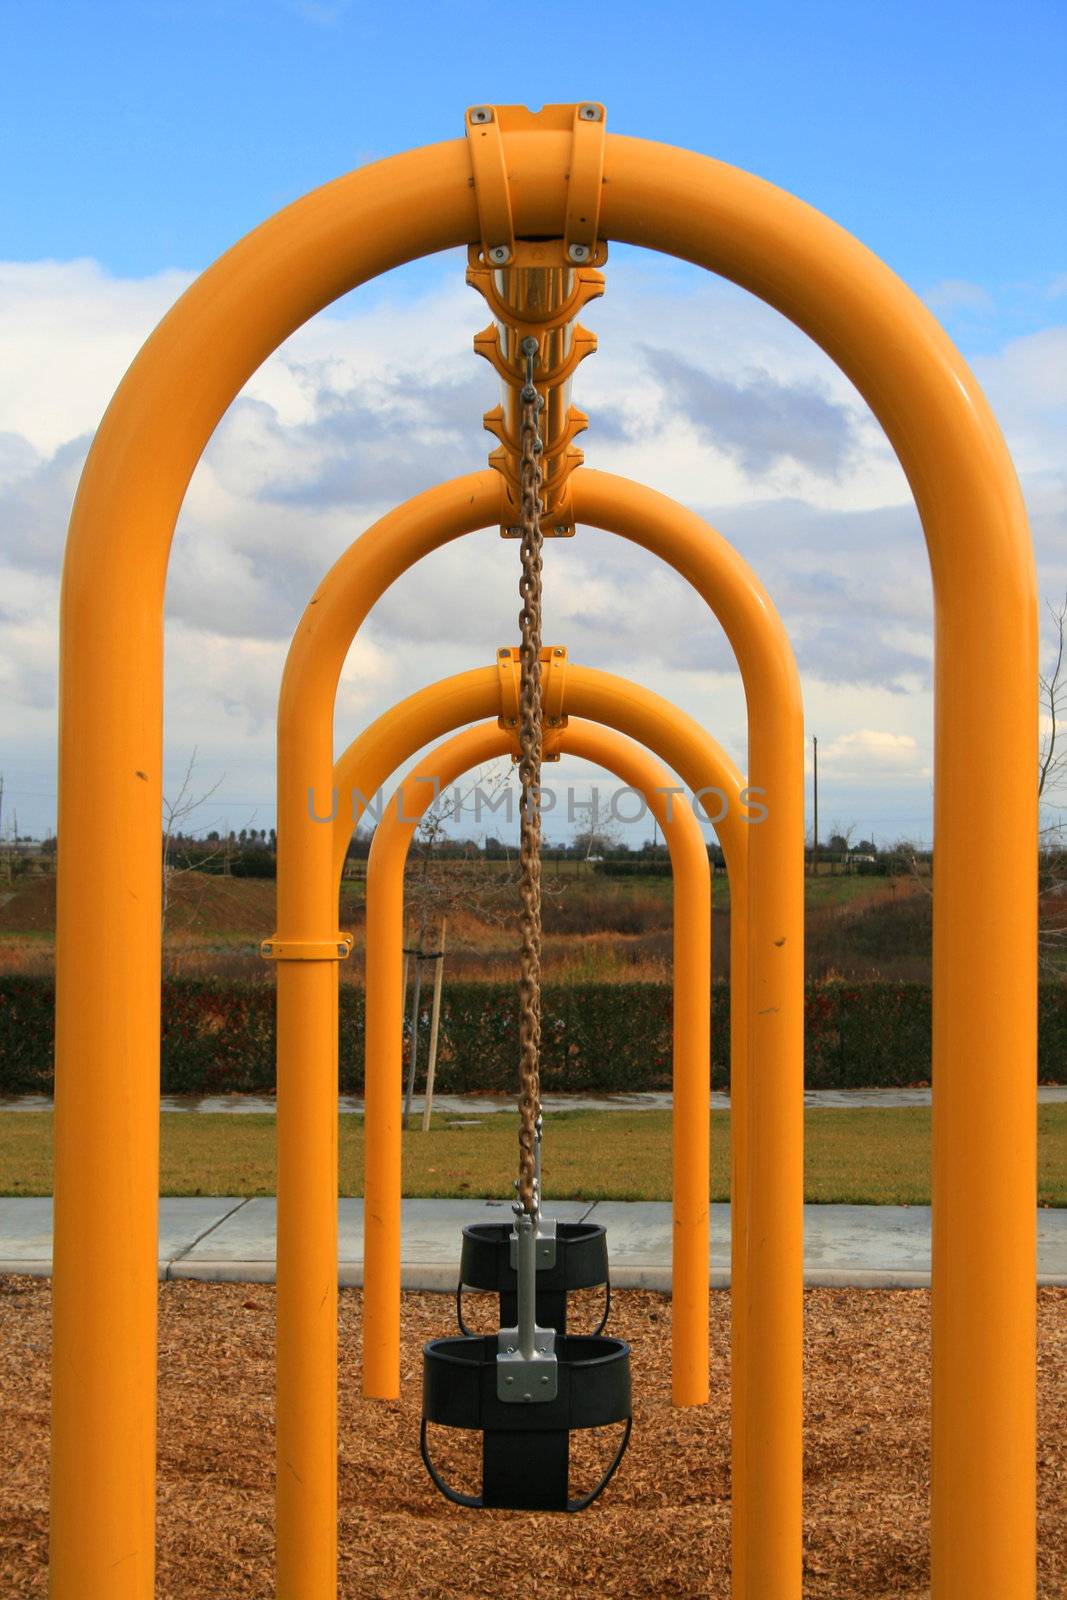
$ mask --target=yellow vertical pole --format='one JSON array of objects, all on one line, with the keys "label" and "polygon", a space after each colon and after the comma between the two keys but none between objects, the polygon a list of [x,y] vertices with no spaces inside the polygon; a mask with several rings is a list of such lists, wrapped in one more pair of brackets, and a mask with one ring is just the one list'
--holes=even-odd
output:
[{"label": "yellow vertical pole", "polygon": [[[158,1049],[161,790],[158,759],[151,761],[152,731],[110,719],[102,705],[95,757],[130,777],[117,785],[116,811],[91,847],[79,853],[70,813],[77,803],[68,784],[60,814],[62,895],[61,936],[67,982],[57,1009],[56,1064],[52,1430],[52,1497],[60,1512],[50,1526],[50,1592],[55,1600],[149,1600],[154,1591],[156,1418],[155,1407],[159,1097],[158,1074],[143,1070]],[[144,886],[149,906],[114,892],[124,881],[125,824],[133,815],[142,831],[154,821],[155,874]],[[71,981],[79,964],[98,971],[105,946],[113,965],[99,987]],[[108,939],[97,922],[98,876],[105,890]],[[130,997],[129,1005],[115,1002],[116,977]],[[92,724],[82,704],[83,726]]]},{"label": "yellow vertical pole", "polygon": [[[935,772],[940,772],[934,818],[932,1409],[932,1594],[939,1600],[1032,1600],[1036,1583],[1034,1478],[1036,1455],[1036,931],[1032,908],[1037,856],[1035,777],[1036,608],[1024,593],[1007,585],[990,605],[956,591],[959,608],[939,626],[936,657],[937,725]],[[996,781],[987,807],[979,798],[991,791],[979,774],[988,750],[995,750]],[[974,864],[996,861],[996,887]],[[963,515],[959,539],[970,538]]]},{"label": "yellow vertical pole", "polygon": [[77,507],[65,561],[61,614],[59,855],[57,884],[54,1257],[50,1581],[52,1600],[151,1600],[155,1571],[156,1364],[162,773],[162,678],[157,619],[143,600],[143,589],[162,591],[161,560],[141,556],[137,572],[117,561],[106,575],[102,598],[76,555]]},{"label": "yellow vertical pole", "polygon": [[[395,796],[375,828],[367,869],[366,894],[364,1133],[365,1162],[364,1216],[363,1392],[385,1400],[400,1397],[400,1322],[402,1102],[403,1093],[400,971],[404,921],[404,867],[410,835],[398,823]],[[422,787],[414,804],[432,799],[430,792]]]},{"label": "yellow vertical pole", "polygon": [[[337,1214],[337,970],[334,960],[279,961],[277,990],[278,1118],[277,1206],[277,1501],[277,1583],[280,1600],[333,1594],[336,1583],[337,1448],[323,1449],[323,1441],[336,1441]],[[299,1531],[315,1527],[315,1541],[300,1539]],[[331,1371],[322,1357],[328,1350],[334,1357]],[[310,1352],[320,1353],[318,1366],[308,1360]],[[287,924],[279,915],[279,939]]]},{"label": "yellow vertical pole", "polygon": [[[337,1580],[337,1042],[335,961],[278,961],[278,1056],[277,1523],[278,1600],[334,1600]],[[402,508],[391,524],[392,540],[372,529],[359,540],[346,567],[348,586],[338,585],[337,567],[322,581],[295,634],[283,675],[278,722],[278,944],[305,942],[329,948],[337,939],[337,883],[333,844],[335,826],[353,826],[352,795],[333,791],[332,726],[337,683],[352,637],[375,598],[410,564],[437,544],[498,516],[500,488],[493,473],[462,481],[467,493],[428,492]],[[395,998],[394,1018],[401,1013],[401,936],[397,935],[395,972],[368,973],[368,983],[382,983]]]},{"label": "yellow vertical pole", "polygon": [[746,1595],[746,1531],[749,1525],[747,1490],[747,1393],[745,1320],[741,1309],[747,1305],[747,1266],[750,1248],[748,1195],[751,1187],[749,1164],[748,971],[749,963],[749,918],[748,851],[738,849],[735,862],[727,857],[730,900],[730,1092],[731,1137],[731,1444],[732,1578],[735,1595]]}]

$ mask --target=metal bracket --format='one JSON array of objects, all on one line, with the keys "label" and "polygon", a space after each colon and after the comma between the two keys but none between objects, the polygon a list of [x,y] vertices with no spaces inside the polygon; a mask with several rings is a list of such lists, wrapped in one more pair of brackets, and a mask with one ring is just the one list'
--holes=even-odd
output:
[{"label": "metal bracket", "polygon": [[[581,449],[572,445],[558,458],[559,494],[557,502],[542,515],[542,534],[544,538],[574,538],[576,527],[568,480],[575,469],[583,464],[585,458]],[[519,516],[519,506],[512,480],[513,474],[513,459],[502,445],[488,455],[489,466],[502,474],[504,492],[502,509],[501,538],[518,540],[522,534],[515,519]]]},{"label": "metal bracket", "polygon": [[348,934],[339,934],[331,941],[302,941],[282,940],[274,936],[259,945],[259,955],[267,961],[337,961],[347,959],[351,952],[354,938]]},{"label": "metal bracket", "polygon": [[[556,1219],[547,1219],[540,1216],[536,1241],[535,1262],[537,1270],[546,1270],[556,1266],[557,1247]],[[509,1243],[509,1261],[512,1268],[517,1270],[518,1262],[518,1234],[513,1230]]]},{"label": "metal bracket", "polygon": [[[542,448],[541,531],[544,538],[573,537],[575,526],[569,480],[585,457],[572,441],[588,425],[585,415],[569,404],[569,381],[577,365],[595,346],[595,339],[575,321],[586,302],[604,292],[604,280],[597,268],[607,260],[607,244],[598,237],[604,170],[606,112],[598,102],[547,105],[537,112],[515,105],[479,105],[468,109],[465,124],[481,242],[469,242],[467,281],[484,296],[496,324],[477,336],[474,348],[492,364],[504,386],[503,403],[486,414],[485,425],[501,442],[489,455],[490,466],[501,474],[505,487],[501,532],[504,537],[518,537],[520,393],[532,382],[544,406],[539,432]],[[562,214],[552,228],[554,237],[516,238],[507,153],[524,149],[531,134],[545,135],[556,158],[567,151]],[[533,338],[537,341],[536,373],[528,372],[519,354]]]},{"label": "metal bracket", "polygon": [[[570,351],[561,364],[551,370],[542,372],[538,381],[545,390],[566,383],[584,358],[596,351],[598,345],[597,336],[575,322],[570,335]],[[474,351],[490,363],[504,383],[514,386],[516,379],[515,368],[507,362],[501,350],[499,327],[494,322],[473,338]],[[543,342],[546,323],[530,324],[534,336],[540,335]],[[514,319],[514,312],[507,312]]]},{"label": "metal bracket", "polygon": [[535,1348],[530,1356],[523,1355],[519,1343],[519,1329],[501,1329],[498,1335],[497,1372],[497,1397],[504,1402],[525,1403],[555,1400],[558,1393],[558,1364],[555,1349],[555,1330],[536,1328],[535,1333]]},{"label": "metal bracket", "polygon": [[603,178],[606,114],[603,104],[588,102],[577,105],[574,110],[573,135],[564,230],[564,244],[568,260],[575,265],[591,264],[597,255],[599,215]]},{"label": "metal bracket", "polygon": [[566,646],[549,646],[548,653],[549,672],[542,672],[542,709],[544,726],[549,729],[565,726],[567,720],[563,710],[565,699],[566,679],[568,660]]},{"label": "metal bracket", "polygon": [[[545,747],[542,753],[542,761],[559,761],[560,755],[549,744],[550,737],[566,727],[568,719],[564,711],[566,676],[568,660],[566,648],[561,646],[543,646],[541,652],[542,674],[542,706]],[[506,732],[515,733],[519,725],[519,690],[520,652],[517,647],[501,647],[497,652],[496,660],[501,699],[501,709],[497,724]]]},{"label": "metal bracket", "polygon": [[[564,427],[553,441],[546,445],[542,453],[542,461],[548,463],[567,452],[577,434],[586,430],[589,425],[588,415],[572,404],[567,411]],[[519,441],[508,430],[503,408],[499,405],[484,413],[482,426],[500,441],[507,453],[512,456],[518,455]]]},{"label": "metal bracket", "polygon": [[[497,269],[486,265],[483,248],[476,245],[468,247],[467,283],[483,296],[495,319],[516,329],[520,338],[532,333],[541,341],[546,333],[564,328],[576,322],[576,318],[589,302],[605,293],[605,276],[593,267],[575,269],[563,259],[564,247],[561,241],[549,241],[536,245],[521,240],[514,243],[516,266],[521,267],[533,264],[544,270],[533,258],[553,248],[558,249],[561,259],[557,266],[568,268],[571,286],[564,300],[552,311],[544,310],[533,316],[509,303],[498,286]],[[561,382],[567,373],[555,373],[538,381]],[[485,335],[480,333],[475,340],[475,349],[480,354],[479,342]],[[513,371],[507,374],[507,381],[514,383],[516,375]],[[603,257],[607,247],[598,246],[598,258]]]},{"label": "metal bracket", "polygon": [[521,105],[476,105],[466,110],[465,127],[471,157],[484,261],[493,268],[514,263],[516,248],[504,144],[505,134],[539,131],[551,133],[571,132],[571,142],[563,236],[563,255],[569,266],[601,265],[607,254],[597,235],[603,179],[606,109],[601,102],[547,104],[536,113]]},{"label": "metal bracket", "polygon": [[493,106],[469,107],[466,116],[466,132],[471,161],[484,258],[493,268],[506,266],[514,257],[515,241],[506,163],[499,119]]}]

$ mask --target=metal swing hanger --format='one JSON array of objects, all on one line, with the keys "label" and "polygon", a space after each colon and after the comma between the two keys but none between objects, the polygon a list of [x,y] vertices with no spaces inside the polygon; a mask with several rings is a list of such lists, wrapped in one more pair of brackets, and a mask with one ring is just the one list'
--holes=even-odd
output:
[{"label": "metal swing hanger", "polygon": [[[570,374],[596,341],[574,324],[577,309],[604,287],[591,263],[606,258],[596,236],[603,154],[604,107],[588,104],[545,110],[574,132],[565,234],[561,242],[514,240],[500,127],[512,118],[535,119],[525,108],[474,107],[466,116],[483,243],[472,248],[468,280],[484,294],[498,322],[474,342],[504,380],[504,404],[486,415],[486,426],[501,442],[489,459],[504,477],[502,533],[520,540],[518,687],[511,649],[500,650],[502,721],[516,737],[520,781],[520,884],[519,1153],[514,1224],[477,1224],[465,1230],[456,1312],[462,1336],[433,1340],[424,1348],[421,1453],[431,1480],[444,1496],[461,1506],[574,1512],[592,1504],[613,1476],[627,1449],[633,1421],[629,1345],[601,1334],[610,1305],[605,1232],[599,1225],[547,1223],[542,1217],[540,1063],[541,1033],[541,770],[546,722],[554,740],[561,723],[565,650],[551,651],[552,687],[547,706],[542,671],[542,553],[544,537],[574,532],[567,481],[582,455],[570,442],[587,420],[569,404]],[[475,1496],[453,1490],[436,1467],[427,1444],[429,1423],[482,1432],[482,1493]],[[592,1492],[572,1498],[569,1485],[570,1435],[574,1430],[623,1423],[622,1439]],[[607,1293],[604,1317],[592,1336],[566,1333],[567,1290],[604,1283]],[[471,1335],[461,1315],[463,1282],[499,1292],[502,1325],[497,1334]],[[548,1292],[538,1296],[539,1274]]]},{"label": "metal swing hanger", "polygon": [[[520,537],[520,392],[526,382],[527,340],[537,341],[534,381],[543,402],[542,454],[543,476],[541,520],[545,537],[567,537],[575,532],[568,485],[572,473],[585,457],[572,441],[589,424],[586,414],[570,403],[570,382],[577,365],[596,348],[596,337],[576,323],[583,306],[604,292],[604,277],[598,269],[607,259],[607,245],[598,238],[607,112],[598,102],[551,106],[535,113],[522,106],[474,106],[467,112],[466,128],[482,241],[470,246],[467,281],[485,297],[494,321],[474,339],[474,349],[493,365],[502,382],[501,403],[484,414],[484,425],[500,442],[488,459],[505,481],[501,533],[506,537]],[[503,134],[535,129],[569,132],[571,143],[563,233],[557,240],[515,238]]]}]

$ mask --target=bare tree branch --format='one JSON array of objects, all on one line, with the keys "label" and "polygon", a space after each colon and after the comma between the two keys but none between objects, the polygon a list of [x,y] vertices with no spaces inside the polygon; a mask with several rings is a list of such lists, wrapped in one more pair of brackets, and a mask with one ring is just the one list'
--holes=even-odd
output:
[{"label": "bare tree branch", "polygon": [[[175,866],[172,856],[175,837],[182,831],[181,824],[201,806],[218,790],[225,778],[225,773],[206,791],[197,797],[192,791],[198,751],[194,745],[177,795],[172,802],[164,795],[163,804],[162,907],[161,923],[164,934],[169,906],[171,880],[178,875],[193,868]],[[201,866],[219,852],[213,852],[196,863]]]},{"label": "bare tree branch", "polygon": [[1039,759],[1038,797],[1042,799],[1056,788],[1064,773],[1067,751],[1058,747],[1059,726],[1067,707],[1067,674],[1065,670],[1065,649],[1067,645],[1067,593],[1059,606],[1049,602],[1047,608],[1053,624],[1053,662],[1049,673],[1039,676],[1040,705],[1043,721],[1048,724],[1042,731]]},{"label": "bare tree branch", "polygon": [[1038,952],[1040,969],[1048,975],[1062,978],[1067,960],[1067,854],[1064,837],[1064,805],[1055,798],[1061,793],[1067,772],[1067,751],[1061,737],[1061,725],[1067,712],[1067,594],[1059,604],[1047,603],[1052,625],[1051,667],[1039,676],[1039,702],[1042,725],[1038,764],[1038,798],[1043,814],[1039,834],[1039,929]]}]

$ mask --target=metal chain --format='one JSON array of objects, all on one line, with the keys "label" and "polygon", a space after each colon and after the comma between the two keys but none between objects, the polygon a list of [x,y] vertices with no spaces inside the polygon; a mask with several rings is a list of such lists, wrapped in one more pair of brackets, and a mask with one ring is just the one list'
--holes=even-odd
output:
[{"label": "metal chain", "polygon": [[538,346],[537,339],[527,337],[521,345],[526,362],[526,381],[520,393],[520,550],[521,572],[519,725],[520,827],[520,1109],[518,1200],[523,1211],[536,1215],[539,1209],[535,1151],[540,1110],[541,976],[541,830],[540,797],[542,732],[541,634],[542,630],[542,443],[539,433],[539,414],[543,403],[532,380]]}]

